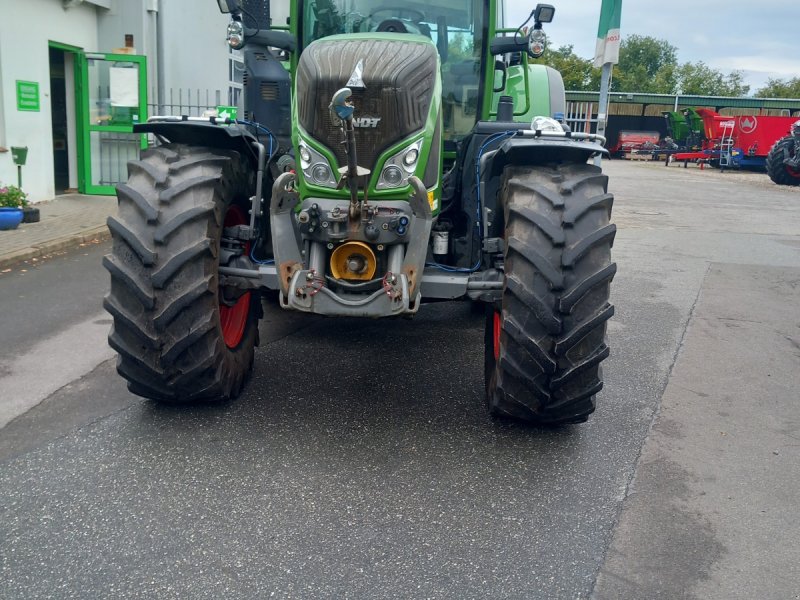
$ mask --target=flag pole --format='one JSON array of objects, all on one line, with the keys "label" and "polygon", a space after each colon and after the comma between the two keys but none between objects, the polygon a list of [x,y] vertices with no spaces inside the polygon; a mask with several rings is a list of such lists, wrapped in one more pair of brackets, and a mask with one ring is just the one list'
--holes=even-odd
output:
[{"label": "flag pole", "polygon": [[[595,67],[602,67],[600,92],[596,133],[605,136],[609,102],[609,91],[613,65],[619,62],[620,31],[622,0],[602,0],[594,62]],[[594,164],[599,167],[601,163],[601,155],[594,157]]]},{"label": "flag pole", "polygon": [[[596,132],[599,135],[605,136],[609,99],[609,93],[610,81],[613,64],[609,62],[603,64],[602,70],[598,111],[598,120]],[[601,156],[599,153],[594,159],[594,166],[601,166]]]}]

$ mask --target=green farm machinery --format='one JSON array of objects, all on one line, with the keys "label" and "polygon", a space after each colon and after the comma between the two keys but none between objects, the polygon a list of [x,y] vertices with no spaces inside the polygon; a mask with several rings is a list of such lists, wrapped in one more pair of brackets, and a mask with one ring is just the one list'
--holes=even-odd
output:
[{"label": "green farm machinery", "polygon": [[504,28],[502,0],[413,0],[388,4],[383,0],[292,0],[288,27],[269,29],[269,0],[218,0],[221,10],[231,15],[227,43],[245,53],[244,119],[154,116],[135,128],[158,142],[129,165],[129,180],[118,186],[119,214],[109,220],[114,248],[103,262],[111,274],[111,290],[104,303],[115,321],[108,341],[118,353],[118,370],[134,394],[170,404],[225,400],[239,395],[252,368],[263,302],[275,302],[286,310],[335,317],[413,317],[424,303],[462,299],[485,311],[485,396],[490,414],[546,425],[586,421],[603,386],[601,363],[609,354],[605,325],[614,312],[608,297],[616,267],[610,256],[616,228],[610,221],[613,200],[604,174],[589,159],[607,154],[602,136],[572,132],[563,121],[566,103],[560,73],[528,60],[545,52],[544,26],[554,18],[554,6],[539,3],[524,23]]}]

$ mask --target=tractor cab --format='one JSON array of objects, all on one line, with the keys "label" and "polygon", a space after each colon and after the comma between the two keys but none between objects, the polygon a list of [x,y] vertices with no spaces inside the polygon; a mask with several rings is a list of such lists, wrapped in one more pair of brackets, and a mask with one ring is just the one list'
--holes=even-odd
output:
[{"label": "tractor cab", "polygon": [[[319,0],[297,3],[298,32],[300,36],[300,47],[304,48],[316,40],[332,35],[353,34],[407,34],[424,37],[435,46],[440,61],[443,132],[445,141],[461,139],[471,131],[480,113],[481,83],[486,68],[482,57],[488,52],[485,44],[489,22],[489,3],[479,0],[412,2],[388,4],[381,0]],[[377,60],[381,57],[370,57]]]}]

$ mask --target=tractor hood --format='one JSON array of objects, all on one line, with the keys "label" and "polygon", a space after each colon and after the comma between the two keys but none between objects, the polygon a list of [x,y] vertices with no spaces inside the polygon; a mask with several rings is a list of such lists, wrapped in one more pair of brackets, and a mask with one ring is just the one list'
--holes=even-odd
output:
[{"label": "tractor hood", "polygon": [[431,40],[426,37],[411,35],[362,34],[329,37],[313,42],[303,53],[299,61],[296,78],[297,117],[302,128],[311,136],[333,152],[340,166],[348,162],[342,145],[343,137],[340,127],[334,123],[328,107],[335,92],[345,86],[353,91],[351,100],[355,107],[356,142],[359,164],[372,170],[379,155],[391,146],[425,127],[430,112],[437,79],[438,53]]}]

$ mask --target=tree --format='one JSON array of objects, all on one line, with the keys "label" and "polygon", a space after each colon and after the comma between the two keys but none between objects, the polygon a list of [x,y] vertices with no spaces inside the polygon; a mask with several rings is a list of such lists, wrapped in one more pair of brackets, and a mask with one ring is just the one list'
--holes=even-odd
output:
[{"label": "tree", "polygon": [[743,74],[737,70],[726,75],[721,72],[706,65],[702,60],[696,63],[687,62],[679,66],[676,72],[677,84],[677,92],[686,95],[731,96],[747,96],[751,87],[743,83]]},{"label": "tree", "polygon": [[[751,87],[745,84],[742,72],[738,71],[724,73],[709,66],[702,61],[679,63],[677,59],[677,48],[666,41],[647,36],[631,35],[621,41],[619,63],[614,67],[611,92],[674,94],[722,96],[747,96]],[[572,45],[564,45],[556,49],[547,48],[543,56],[536,61],[552,66],[562,73],[566,89],[573,91],[597,91],[600,86],[600,70],[593,68],[591,59],[584,59],[575,54]],[[789,81],[769,80],[768,86],[759,92],[760,96],[791,97],[800,98],[800,77]]]},{"label": "tree", "polygon": [[800,77],[794,77],[796,78],[783,80],[770,78],[767,82],[766,86],[758,90],[755,96],[765,98],[800,98]]},{"label": "tree", "polygon": [[448,43],[448,62],[452,64],[460,62],[474,59],[473,44],[471,38],[467,38],[462,32],[458,32],[451,36]]},{"label": "tree", "polygon": [[560,72],[564,80],[565,88],[572,91],[595,91],[599,88],[600,70],[593,68],[592,60],[582,58],[575,54],[572,45],[563,45],[556,49],[547,48],[543,56],[533,62],[545,64],[554,68]]},{"label": "tree", "polygon": [[619,62],[615,69],[615,73],[611,91],[655,93],[673,93],[675,82],[674,72],[678,64],[677,59],[677,48],[666,41],[647,36],[633,35],[625,37],[620,46]]}]

